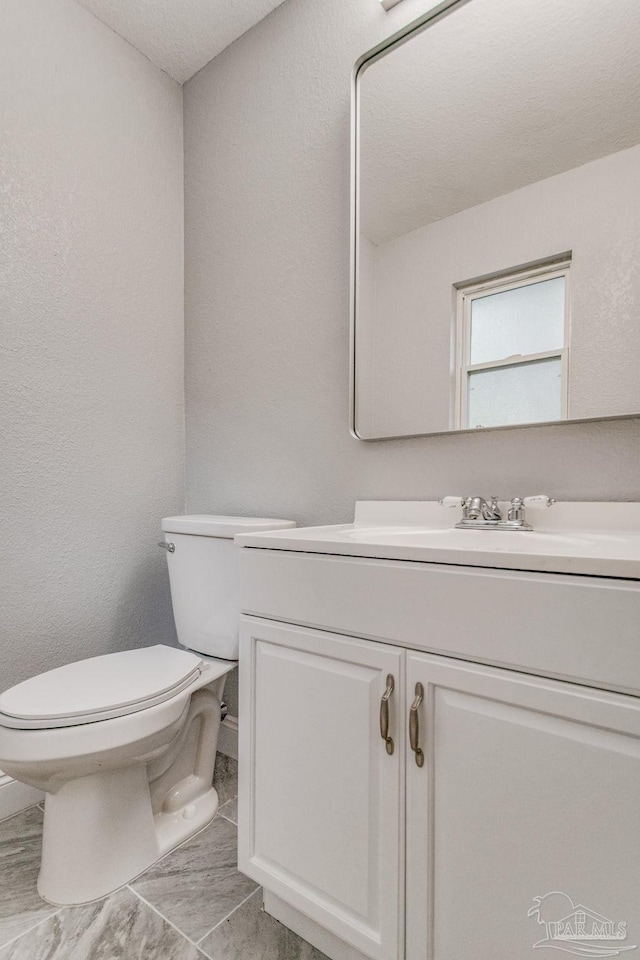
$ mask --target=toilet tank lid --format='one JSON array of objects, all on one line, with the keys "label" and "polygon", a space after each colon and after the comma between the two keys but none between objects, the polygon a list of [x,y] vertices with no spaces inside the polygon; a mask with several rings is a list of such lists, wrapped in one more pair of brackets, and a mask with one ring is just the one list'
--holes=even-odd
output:
[{"label": "toilet tank lid", "polygon": [[237,534],[291,528],[296,526],[295,521],[279,519],[244,517],[235,517],[208,515],[187,515],[183,516],[165,517],[162,521],[162,531],[169,533],[186,534],[231,539]]}]

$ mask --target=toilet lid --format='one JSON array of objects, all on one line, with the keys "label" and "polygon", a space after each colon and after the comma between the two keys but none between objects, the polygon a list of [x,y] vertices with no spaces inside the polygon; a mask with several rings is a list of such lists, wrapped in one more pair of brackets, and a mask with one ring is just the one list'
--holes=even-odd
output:
[{"label": "toilet lid", "polygon": [[163,645],[109,654],[87,659],[48,671],[10,688],[0,695],[0,725],[27,728],[47,728],[95,721],[132,713],[173,697],[200,676],[201,659],[193,653]]}]

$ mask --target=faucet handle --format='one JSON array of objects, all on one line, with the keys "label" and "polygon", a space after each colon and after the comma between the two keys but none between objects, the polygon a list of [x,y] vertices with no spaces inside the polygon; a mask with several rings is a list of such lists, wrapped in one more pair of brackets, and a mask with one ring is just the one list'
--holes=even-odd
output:
[{"label": "faucet handle", "polygon": [[446,496],[441,499],[438,502],[441,506],[448,509],[461,508],[463,507],[467,498],[458,496]]},{"label": "faucet handle", "polygon": [[532,495],[534,496],[525,497],[521,504],[527,509],[544,509],[549,507],[556,503],[555,499],[552,499],[545,495]]}]

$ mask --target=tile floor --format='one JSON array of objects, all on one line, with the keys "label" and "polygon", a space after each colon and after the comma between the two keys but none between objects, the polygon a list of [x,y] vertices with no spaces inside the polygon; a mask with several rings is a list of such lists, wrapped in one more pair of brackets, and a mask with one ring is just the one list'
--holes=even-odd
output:
[{"label": "tile floor", "polygon": [[0,823],[0,960],[326,960],[322,954],[262,911],[262,889],[236,869],[237,828],[237,769],[234,761],[220,755],[215,780],[221,802],[218,815],[208,827],[163,858],[135,881],[103,900],[85,906],[56,908],[41,900],[35,888],[39,866],[43,811],[35,806]]}]

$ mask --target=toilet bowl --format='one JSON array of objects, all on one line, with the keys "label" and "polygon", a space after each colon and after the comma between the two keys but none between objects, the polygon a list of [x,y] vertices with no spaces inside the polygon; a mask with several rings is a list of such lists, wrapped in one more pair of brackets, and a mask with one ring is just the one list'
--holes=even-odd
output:
[{"label": "toilet bowl", "polygon": [[[194,654],[164,645],[88,659],[41,675],[0,695],[0,755],[4,772],[46,793],[42,860],[37,889],[43,898],[58,905],[96,900],[139,874],[166,852],[204,826],[217,812],[218,798],[212,785],[223,682],[234,663],[203,661]],[[86,710],[87,690],[76,688],[80,679],[100,687],[100,710]],[[128,703],[124,701],[117,673],[126,682]],[[158,666],[164,666],[164,679],[158,679]],[[190,763],[177,762],[184,751]],[[134,691],[136,677],[139,682],[139,700]],[[46,689],[46,700],[39,696]]]},{"label": "toilet bowl", "polygon": [[163,855],[206,825],[217,813],[218,797],[212,784],[221,712],[221,702],[226,675],[235,667],[237,652],[237,587],[232,538],[238,532],[296,525],[288,521],[201,517],[166,518],[162,523],[170,562],[171,593],[179,640],[188,650],[161,644],[82,660],[36,676],[0,694],[0,768],[10,776],[45,792],[42,862],[37,888],[42,897],[55,905],[81,904],[99,899],[133,879]]}]

